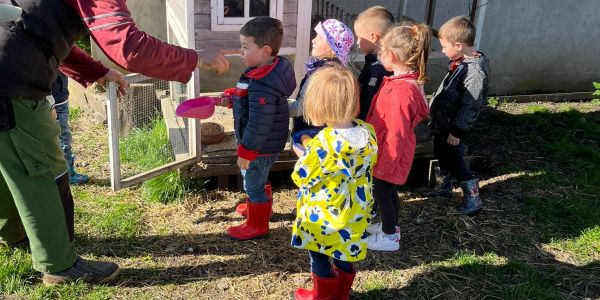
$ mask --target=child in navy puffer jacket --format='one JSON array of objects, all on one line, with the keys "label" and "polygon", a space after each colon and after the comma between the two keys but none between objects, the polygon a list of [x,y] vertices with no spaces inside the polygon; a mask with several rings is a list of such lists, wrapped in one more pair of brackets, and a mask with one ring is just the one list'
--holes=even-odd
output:
[{"label": "child in navy puffer jacket", "polygon": [[247,219],[244,224],[232,227],[226,230],[231,237],[242,240],[250,239],[268,234],[273,199],[264,190],[270,168],[284,148],[289,134],[289,114],[287,100],[296,87],[295,76],[291,63],[283,57],[277,56],[283,37],[283,29],[280,21],[269,17],[258,17],[246,23],[240,31],[240,39],[242,46],[242,59],[248,68],[237,83],[233,97],[234,130],[238,146],[238,162],[244,181],[244,188],[248,196],[246,203],[241,205],[236,211],[244,211]]}]

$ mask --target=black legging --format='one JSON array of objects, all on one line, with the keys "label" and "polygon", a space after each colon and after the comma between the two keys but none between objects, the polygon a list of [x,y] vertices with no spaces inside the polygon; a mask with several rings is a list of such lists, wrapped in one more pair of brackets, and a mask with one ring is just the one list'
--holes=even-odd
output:
[{"label": "black legging", "polygon": [[374,196],[382,222],[382,231],[387,234],[394,234],[396,231],[396,227],[398,223],[400,204],[400,199],[397,191],[398,185],[373,177]]},{"label": "black legging", "polygon": [[455,178],[460,182],[472,179],[473,175],[466,166],[464,159],[464,143],[462,137],[458,146],[452,146],[447,143],[448,133],[433,134],[434,155],[438,160],[440,169],[442,170],[449,171],[452,175]]}]

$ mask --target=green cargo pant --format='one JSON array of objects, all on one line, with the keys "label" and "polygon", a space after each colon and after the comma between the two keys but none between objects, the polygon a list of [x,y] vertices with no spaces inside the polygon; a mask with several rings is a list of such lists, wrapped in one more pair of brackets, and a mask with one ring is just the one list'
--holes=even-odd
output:
[{"label": "green cargo pant", "polygon": [[46,101],[11,99],[17,126],[7,131],[0,133],[0,239],[8,243],[18,242],[27,236],[29,239],[34,269],[50,273],[62,271],[73,265],[77,258],[74,252],[72,238],[72,197],[70,193],[66,171],[66,162],[60,148],[58,136],[60,132],[59,125],[50,113],[50,104]]}]

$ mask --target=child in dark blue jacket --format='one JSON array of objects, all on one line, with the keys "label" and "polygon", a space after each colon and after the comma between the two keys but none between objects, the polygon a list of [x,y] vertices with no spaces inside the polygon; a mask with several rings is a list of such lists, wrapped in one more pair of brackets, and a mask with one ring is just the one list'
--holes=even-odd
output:
[{"label": "child in dark blue jacket", "polygon": [[358,79],[360,90],[360,109],[358,118],[365,121],[372,101],[383,81],[384,76],[392,76],[393,72],[386,71],[384,67],[377,56],[382,38],[390,27],[395,23],[393,15],[385,8],[381,6],[373,6],[362,12],[357,17],[354,24],[354,28],[358,46],[365,55],[365,62]]},{"label": "child in dark blue jacket", "polygon": [[242,47],[242,59],[248,68],[237,83],[233,97],[234,130],[238,146],[238,165],[244,180],[244,188],[248,196],[245,206],[237,209],[237,211],[244,210],[247,219],[244,224],[232,227],[227,230],[229,236],[242,240],[250,239],[269,234],[269,222],[272,206],[272,201],[265,191],[269,170],[285,146],[289,132],[289,113],[287,99],[296,87],[295,75],[291,63],[285,58],[277,55],[281,45],[283,36],[282,24],[279,20],[268,17],[259,17],[247,22],[240,31],[240,39]]}]

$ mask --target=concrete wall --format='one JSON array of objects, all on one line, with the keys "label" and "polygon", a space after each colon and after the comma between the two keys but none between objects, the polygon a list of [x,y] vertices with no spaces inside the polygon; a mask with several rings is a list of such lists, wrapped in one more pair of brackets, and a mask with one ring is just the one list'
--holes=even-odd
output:
[{"label": "concrete wall", "polygon": [[[165,41],[167,40],[166,12],[165,5],[165,0],[128,0],[126,3],[138,28],[153,36]],[[111,67],[116,67],[102,52],[92,40],[92,53],[95,59],[99,60]]]},{"label": "concrete wall", "polygon": [[491,93],[500,95],[535,92],[568,92],[593,90],[592,81],[600,81],[600,27],[597,22],[600,18],[600,0],[590,0],[566,1],[562,0],[505,0],[501,1],[488,1],[486,9],[480,49],[490,57],[492,69]]},{"label": "concrete wall", "polygon": [[[597,22],[600,18],[600,0],[479,0],[478,14],[484,12],[479,49],[487,55],[491,62],[492,71],[490,90],[490,95],[510,95],[526,93],[574,92],[593,90],[592,81],[600,81],[600,27]],[[438,39],[432,41],[432,52],[428,66],[428,76],[431,80],[426,86],[426,92],[431,93],[438,86],[446,72],[448,59],[440,52],[441,48]],[[437,1],[434,18],[434,29],[438,27],[454,15],[468,15],[470,10],[469,1]],[[425,0],[404,0],[406,15],[419,21],[425,21]],[[398,3],[393,1],[371,1],[370,5],[380,4],[395,12],[398,8]],[[335,0],[345,8],[357,9],[360,5],[350,4],[351,1]]]}]

